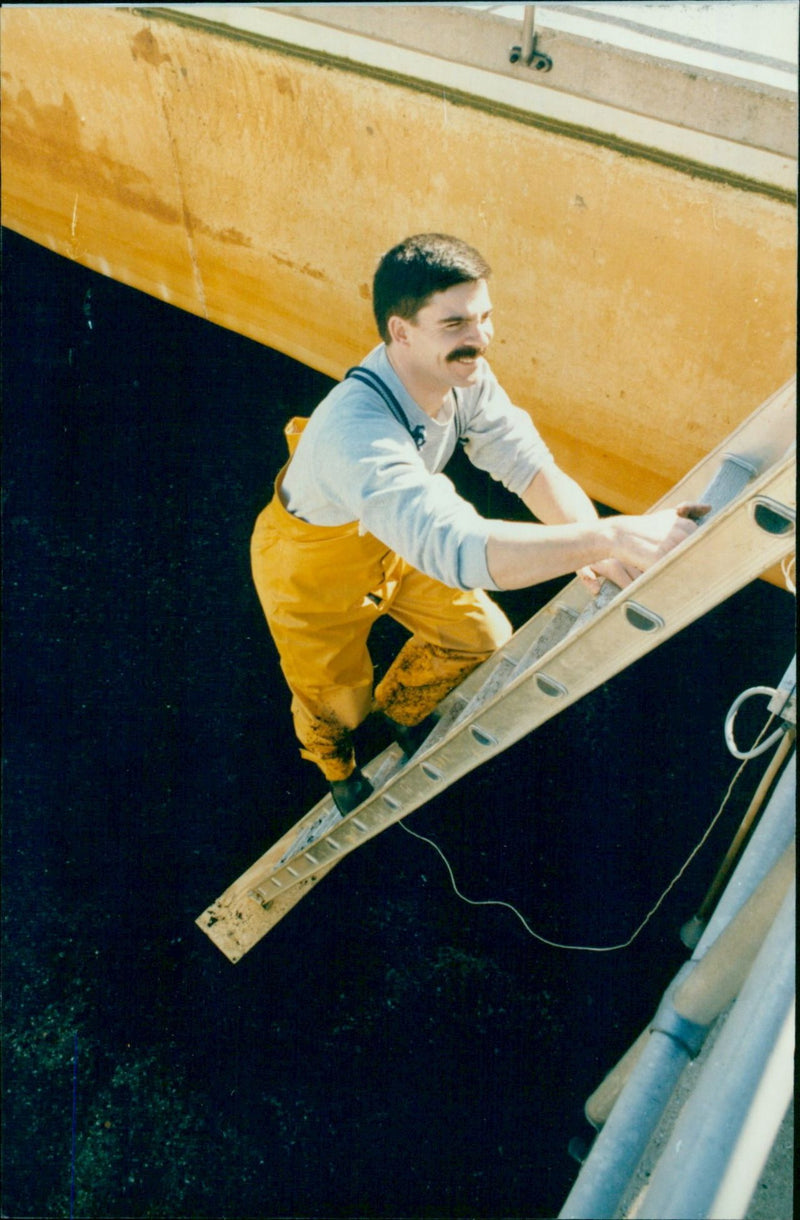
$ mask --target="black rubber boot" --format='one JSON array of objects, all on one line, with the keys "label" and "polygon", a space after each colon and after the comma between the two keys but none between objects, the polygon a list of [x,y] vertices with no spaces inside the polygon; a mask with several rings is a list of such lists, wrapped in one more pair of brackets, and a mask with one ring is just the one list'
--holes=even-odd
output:
[{"label": "black rubber boot", "polygon": [[373,793],[373,786],[362,773],[360,769],[356,768],[347,779],[340,781],[330,781],[330,790],[337,808],[343,816],[353,811]]},{"label": "black rubber boot", "polygon": [[431,714],[418,724],[411,726],[402,725],[384,714],[385,719],[391,730],[395,740],[400,746],[407,759],[412,757],[431,733],[437,722],[437,718]]}]

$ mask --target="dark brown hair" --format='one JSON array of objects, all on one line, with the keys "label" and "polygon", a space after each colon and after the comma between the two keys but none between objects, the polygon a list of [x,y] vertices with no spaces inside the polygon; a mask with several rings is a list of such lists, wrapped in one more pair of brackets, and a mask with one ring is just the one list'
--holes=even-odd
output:
[{"label": "dark brown hair", "polygon": [[388,251],[382,258],[375,273],[373,283],[373,310],[378,330],[383,340],[389,343],[388,320],[393,314],[411,320],[434,294],[458,284],[488,278],[492,270],[479,252],[459,239],[448,235],[434,233],[411,236]]}]

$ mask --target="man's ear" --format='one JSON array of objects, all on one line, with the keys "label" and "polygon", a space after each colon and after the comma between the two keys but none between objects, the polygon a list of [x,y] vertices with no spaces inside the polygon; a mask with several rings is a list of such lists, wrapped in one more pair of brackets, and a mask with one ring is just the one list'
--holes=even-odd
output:
[{"label": "man's ear", "polygon": [[409,322],[398,315],[391,315],[387,322],[387,326],[391,342],[400,345],[406,345],[408,342],[408,336]]}]

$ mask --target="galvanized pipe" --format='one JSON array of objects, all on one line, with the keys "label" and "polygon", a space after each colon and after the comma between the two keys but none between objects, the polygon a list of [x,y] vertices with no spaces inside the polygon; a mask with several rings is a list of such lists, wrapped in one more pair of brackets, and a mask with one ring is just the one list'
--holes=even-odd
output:
[{"label": "galvanized pipe", "polygon": [[559,1220],[612,1220],[619,1202],[690,1057],[688,1048],[669,1035],[652,1032],[607,1121],[597,1138],[559,1215]]},{"label": "galvanized pipe", "polygon": [[[793,1006],[795,982],[795,889],[791,887],[735,1004],[712,1049],[695,1088],[678,1119],[668,1145],[653,1172],[643,1203],[643,1214],[658,1220],[706,1220],[728,1170],[741,1132],[774,1049]],[[764,1162],[753,1164],[732,1203],[734,1210],[725,1212],[726,1220],[744,1217]],[[787,1079],[792,1076],[790,1061]]]},{"label": "galvanized pipe", "polygon": [[[794,839],[796,775],[796,755],[792,754],[758,825],[692,956],[692,961],[698,963],[714,945],[742,907]],[[585,1110],[588,1121],[598,1129],[603,1126],[646,1046],[650,1031],[649,1025],[587,1100]],[[680,977],[685,977],[688,968],[684,967]],[[686,1010],[683,1015],[693,1015]]]},{"label": "galvanized pipe", "polygon": [[708,1212],[708,1220],[728,1220],[744,1216],[769,1158],[792,1099],[794,1079],[795,1005],[792,1001],[735,1146],[732,1151],[724,1176]]},{"label": "galvanized pipe", "polygon": [[[768,873],[777,865],[794,833],[795,760],[793,755],[751,841],[695,953],[695,962],[687,963],[668,990],[653,1022],[663,1029],[652,1029],[602,1130],[598,1136],[559,1215],[559,1220],[612,1220],[636,1168],[691,1055],[698,1053],[705,1031],[674,1010],[670,997],[697,965],[725,927],[732,922]],[[671,1032],[666,1032],[671,1020],[675,1023]]]},{"label": "galvanized pipe", "polygon": [[[738,994],[751,968],[761,958],[764,945],[788,892],[793,893],[794,847],[792,842],[700,962],[686,964],[675,978],[653,1020],[650,1035],[606,1124],[598,1138],[561,1215],[566,1217],[599,1220],[613,1216],[635,1168],[689,1059],[697,1055],[714,1020]],[[694,1212],[674,1213],[689,1220]]]}]

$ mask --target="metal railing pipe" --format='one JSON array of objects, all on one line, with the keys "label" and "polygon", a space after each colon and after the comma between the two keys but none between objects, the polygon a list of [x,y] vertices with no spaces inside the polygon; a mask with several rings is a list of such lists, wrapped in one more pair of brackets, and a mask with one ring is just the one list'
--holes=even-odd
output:
[{"label": "metal railing pipe", "polygon": [[[698,963],[712,947],[795,838],[796,756],[793,752],[758,824],[727,886],[692,955],[692,962]],[[649,1038],[649,1025],[587,1100],[585,1110],[588,1121],[599,1129],[605,1124]],[[685,977],[688,969],[684,966],[680,977]]]},{"label": "metal railing pipe", "polygon": [[[771,888],[765,880],[774,869],[780,871],[780,861],[794,835],[795,760],[792,756],[754,834],[694,954],[671,983],[652,1022],[650,1036],[639,1041],[638,1054],[626,1056],[624,1083],[559,1215],[559,1220],[612,1220],[689,1058],[699,1052],[707,1030],[676,1010],[671,1000],[690,974],[702,966],[704,956],[723,931],[732,923],[760,887]],[[618,1090],[609,1088],[610,1096]]]},{"label": "metal railing pipe", "polygon": [[[641,1206],[641,1213],[656,1220],[706,1220],[732,1162],[733,1154],[773,1052],[793,1006],[795,981],[795,889],[792,885],[745,984],[703,1066],[698,1082],[679,1116],[667,1146],[657,1164]],[[763,1161],[751,1165],[745,1181],[739,1183],[737,1199],[728,1199],[727,1220],[744,1217],[763,1166]],[[791,1060],[785,1075],[791,1080]]]},{"label": "metal railing pipe", "polygon": [[666,1034],[654,1030],[650,1035],[607,1121],[596,1139],[559,1216],[559,1220],[611,1220],[633,1173],[690,1057],[688,1047]]}]

